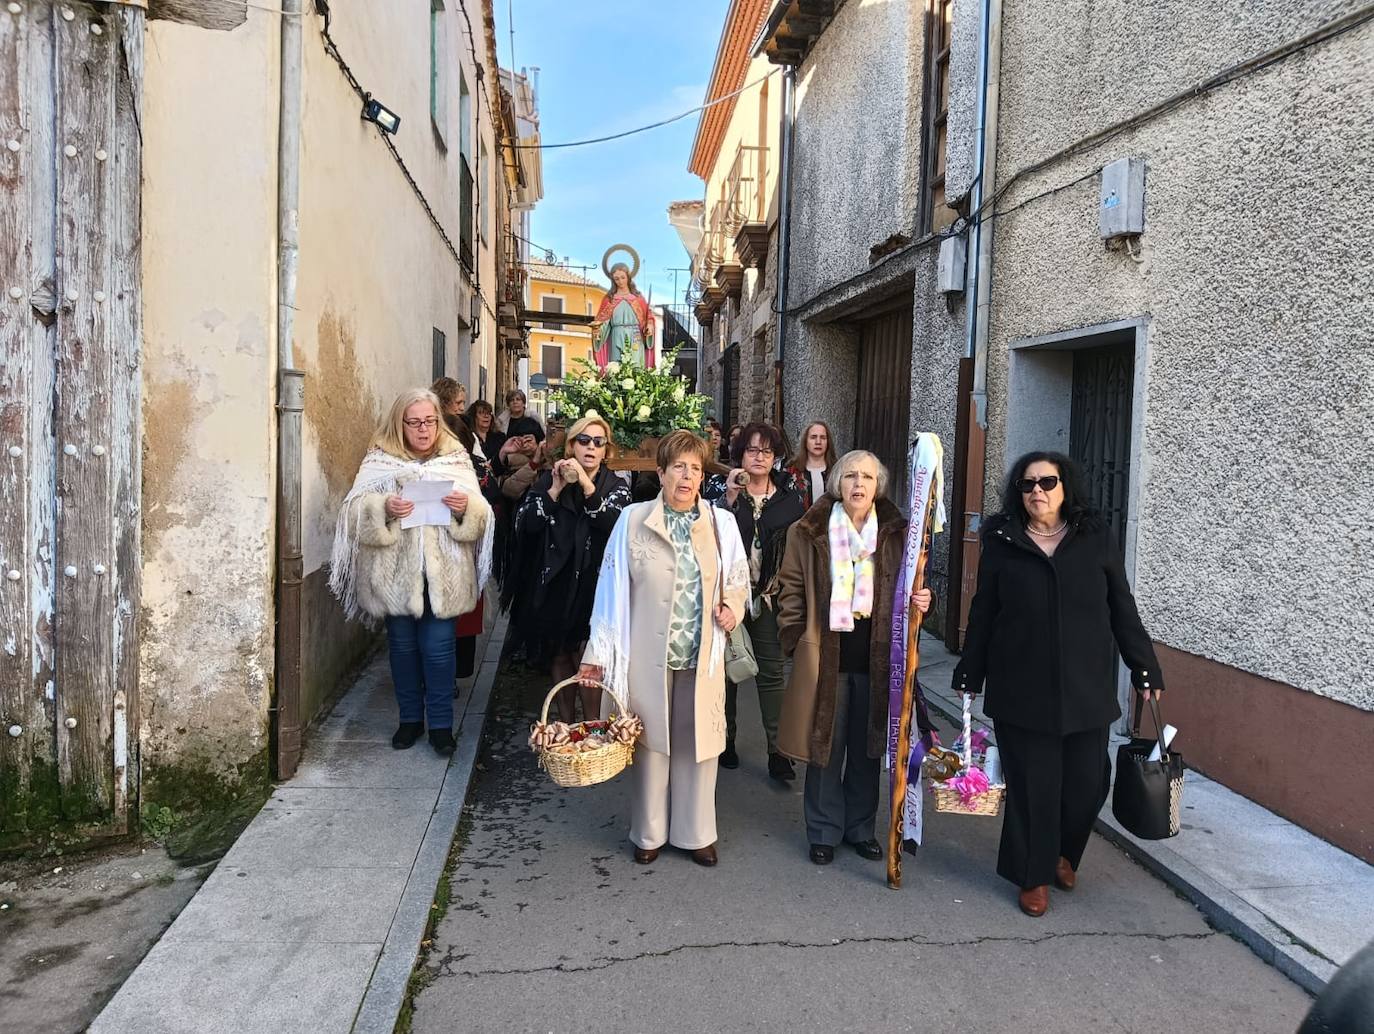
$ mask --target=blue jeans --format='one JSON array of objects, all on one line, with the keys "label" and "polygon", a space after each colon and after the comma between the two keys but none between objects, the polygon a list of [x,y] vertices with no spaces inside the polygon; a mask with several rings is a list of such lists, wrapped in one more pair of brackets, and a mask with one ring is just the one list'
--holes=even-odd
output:
[{"label": "blue jeans", "polygon": [[453,728],[453,695],[456,676],[455,618],[440,619],[433,614],[426,597],[424,612],[419,619],[406,615],[385,617],[392,676],[401,722],[419,722],[426,719],[429,730]]}]

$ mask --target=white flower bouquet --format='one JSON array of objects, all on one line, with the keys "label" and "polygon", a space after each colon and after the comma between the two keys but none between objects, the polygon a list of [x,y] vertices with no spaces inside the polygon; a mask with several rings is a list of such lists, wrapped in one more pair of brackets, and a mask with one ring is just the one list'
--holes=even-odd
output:
[{"label": "white flower bouquet", "polygon": [[599,415],[611,422],[614,442],[625,451],[636,452],[645,439],[657,439],[678,428],[702,433],[710,397],[692,392],[685,378],[673,375],[671,371],[676,354],[674,350],[662,356],[657,367],[649,370],[634,361],[609,362],[604,372],[585,359],[574,361],[564,384],[550,396],[569,423],[586,416]]}]

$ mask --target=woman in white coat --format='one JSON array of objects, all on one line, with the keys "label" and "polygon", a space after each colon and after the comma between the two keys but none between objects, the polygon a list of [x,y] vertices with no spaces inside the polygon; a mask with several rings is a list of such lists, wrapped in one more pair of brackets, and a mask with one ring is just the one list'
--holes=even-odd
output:
[{"label": "woman in white coat", "polygon": [[[633,797],[630,835],[637,863],[652,864],[666,842],[691,853],[698,865],[713,866],[718,861],[714,797],[719,755],[726,745],[724,643],[748,607],[748,563],[733,515],[702,502],[699,493],[709,457],[709,443],[689,431],[676,431],[662,438],[656,460],[663,492],[655,499],[625,507],[609,540],[600,571],[591,623],[591,635],[579,673],[584,682],[605,682],[646,726],[631,767]],[[607,694],[603,699],[603,713],[614,705]]]},{"label": "woman in white coat", "polygon": [[[350,619],[362,615],[385,622],[400,722],[391,744],[397,749],[410,748],[424,731],[427,712],[430,744],[441,756],[454,753],[452,698],[456,673],[455,617],[473,610],[489,574],[493,525],[489,503],[484,500],[468,453],[443,422],[440,400],[427,389],[411,389],[398,396],[378,429],[338,517],[331,564],[330,586]],[[447,481],[453,485],[441,501],[449,513],[446,523],[405,526],[416,504],[403,497],[404,486],[415,481]]]}]

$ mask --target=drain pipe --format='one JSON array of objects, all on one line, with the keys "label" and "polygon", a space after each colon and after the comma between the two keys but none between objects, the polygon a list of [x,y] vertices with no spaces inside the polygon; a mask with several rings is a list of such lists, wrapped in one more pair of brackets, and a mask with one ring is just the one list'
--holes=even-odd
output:
[{"label": "drain pipe", "polygon": [[280,780],[293,776],[301,755],[301,598],[303,574],[302,529],[302,423],[305,373],[295,367],[293,338],[298,264],[299,184],[302,96],[302,0],[282,0],[280,23],[280,83],[278,140],[277,381],[277,460],[275,597],[276,611],[274,732],[275,774]]},{"label": "drain pipe", "polygon": [[787,311],[790,240],[790,220],[792,204],[791,177],[792,170],[795,115],[795,89],[796,67],[788,65],[783,72],[783,95],[781,99],[782,123],[780,136],[781,158],[779,170],[779,221],[776,296],[777,327],[775,349],[774,378],[774,424],[781,429],[784,425],[783,375],[788,321]]},{"label": "drain pipe", "polygon": [[961,430],[967,443],[963,475],[964,499],[956,502],[962,515],[961,613],[958,617],[960,646],[967,623],[968,609],[976,589],[979,565],[981,521],[985,498],[987,407],[987,361],[991,291],[993,223],[990,212],[981,212],[985,199],[995,195],[1000,72],[1002,0],[984,0],[981,24],[978,168],[969,210],[977,215],[972,227],[969,253],[973,262],[973,286],[967,308],[966,355],[974,361],[968,424]]}]

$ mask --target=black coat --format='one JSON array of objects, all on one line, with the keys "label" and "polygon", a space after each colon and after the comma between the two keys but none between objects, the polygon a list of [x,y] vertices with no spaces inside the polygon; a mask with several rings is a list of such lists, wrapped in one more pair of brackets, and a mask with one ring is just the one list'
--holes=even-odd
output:
[{"label": "black coat", "polygon": [[541,644],[550,644],[556,653],[586,640],[597,578],[608,538],[622,510],[630,501],[630,490],[614,471],[602,465],[592,478],[594,492],[585,497],[579,484],[565,486],[556,500],[551,497],[552,471],[542,471],[520,502],[513,522],[514,554],[511,576],[506,579],[502,596],[503,607],[511,607],[517,638],[538,649]]},{"label": "black coat", "polygon": [[1101,519],[1088,515],[1072,524],[1051,558],[1032,542],[1021,521],[1001,515],[990,519],[983,534],[977,591],[970,609],[963,654],[952,679],[955,692],[978,692],[986,682],[985,712],[993,719],[1036,731],[1064,734],[1107,726],[1121,715],[1116,690],[1118,653],[1127,661],[1134,687],[1163,690],[1163,681],[1152,643],[1141,622],[1117,546]]},{"label": "black coat", "polygon": [[750,553],[756,530],[759,537],[761,559],[759,580],[752,587],[756,594],[770,595],[777,590],[772,582],[780,568],[786,544],[788,529],[806,513],[807,508],[791,476],[775,469],[770,476],[776,491],[764,502],[756,528],[753,508],[747,490],[740,491],[732,508],[725,503],[725,474],[711,477],[704,495],[721,508],[729,508],[733,512],[746,554]]}]

